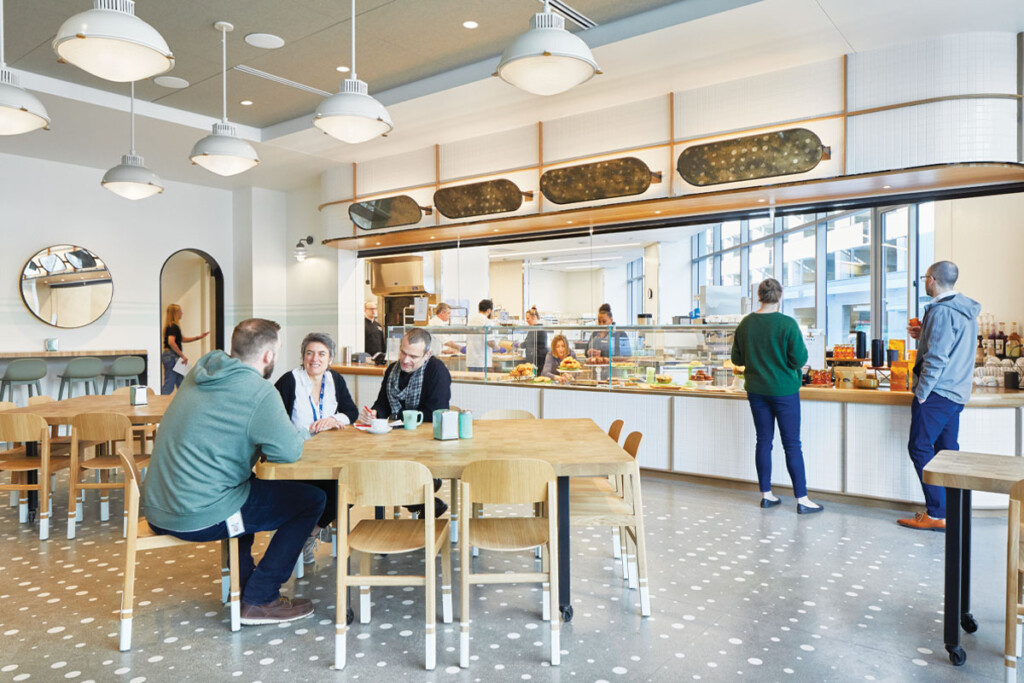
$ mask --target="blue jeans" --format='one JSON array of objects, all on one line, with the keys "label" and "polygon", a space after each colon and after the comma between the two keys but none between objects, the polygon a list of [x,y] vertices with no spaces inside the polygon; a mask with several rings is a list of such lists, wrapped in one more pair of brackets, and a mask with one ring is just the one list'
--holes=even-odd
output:
[{"label": "blue jeans", "polygon": [[940,450],[959,450],[958,438],[959,418],[964,406],[932,392],[922,405],[915,396],[911,408],[911,422],[908,446],[909,454],[922,485],[928,516],[937,519],[946,519],[945,488],[923,483],[923,469]]},{"label": "blue jeans", "polygon": [[[239,537],[239,574],[242,591],[242,601],[248,604],[261,605],[276,601],[280,595],[280,586],[289,579],[306,540],[311,533],[325,505],[325,495],[320,489],[299,482],[279,481],[265,481],[251,477],[249,495],[241,510],[245,533]],[[188,532],[169,531],[151,525],[155,532],[168,534],[187,541],[206,542],[229,538],[225,521],[206,528]],[[254,564],[251,551],[255,532],[276,530],[259,564]]]},{"label": "blue jeans", "polygon": [[771,458],[775,427],[777,421],[786,458],[786,465],[793,485],[795,498],[807,496],[806,479],[800,436],[800,423],[801,417],[799,393],[783,396],[772,396],[748,393],[748,400],[753,418],[756,434],[755,461],[760,489],[761,493],[771,491],[771,475],[772,469]]},{"label": "blue jeans", "polygon": [[161,360],[163,371],[163,381],[161,387],[161,395],[168,395],[173,392],[176,387],[180,386],[184,376],[172,371],[178,359],[177,354],[170,350],[164,350],[161,355]]}]

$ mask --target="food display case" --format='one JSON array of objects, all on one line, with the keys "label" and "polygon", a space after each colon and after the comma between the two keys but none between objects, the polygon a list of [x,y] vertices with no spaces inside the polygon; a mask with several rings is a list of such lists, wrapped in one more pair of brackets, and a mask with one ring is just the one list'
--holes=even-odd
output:
[{"label": "food display case", "polygon": [[[608,326],[586,325],[536,326],[496,324],[488,327],[420,327],[433,335],[432,351],[448,368],[456,379],[494,383],[525,383],[609,390],[689,390],[728,391],[740,387],[729,359],[736,325],[614,325]],[[571,351],[552,371],[544,373],[545,361],[553,343],[563,339]],[[388,361],[397,360],[401,339],[408,327],[388,327]]]}]

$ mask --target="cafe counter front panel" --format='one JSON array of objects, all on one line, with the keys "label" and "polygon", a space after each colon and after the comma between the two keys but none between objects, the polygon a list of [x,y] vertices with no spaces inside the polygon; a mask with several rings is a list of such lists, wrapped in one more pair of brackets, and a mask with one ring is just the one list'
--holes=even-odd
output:
[{"label": "cafe counter front panel", "polygon": [[[478,416],[495,409],[525,409],[539,418],[590,417],[606,430],[615,419],[625,420],[624,434],[639,430],[645,435],[637,457],[642,468],[720,479],[756,482],[754,462],[755,432],[744,393],[646,390],[610,391],[606,389],[479,381],[454,372],[451,403]],[[907,503],[923,503],[920,486],[907,454],[911,395],[904,392],[806,389],[801,392],[803,449],[809,489]],[[960,442],[962,450],[1020,457],[1024,393],[986,390],[978,392],[961,415]],[[363,366],[334,366],[344,376],[358,405],[372,404],[379,391],[383,369]],[[773,449],[773,485],[790,486],[781,443],[777,433]],[[976,508],[1006,508],[1006,496],[978,493],[973,500]],[[529,448],[530,432],[528,423],[523,426],[521,442],[509,443],[510,449]]]}]

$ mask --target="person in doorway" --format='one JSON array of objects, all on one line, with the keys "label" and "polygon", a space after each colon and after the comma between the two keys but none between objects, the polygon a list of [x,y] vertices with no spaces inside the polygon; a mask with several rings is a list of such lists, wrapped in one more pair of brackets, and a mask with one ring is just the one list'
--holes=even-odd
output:
[{"label": "person in doorway", "polygon": [[[446,366],[431,353],[431,334],[420,328],[413,328],[406,333],[401,341],[399,360],[389,365],[385,372],[378,396],[372,407],[364,407],[359,414],[359,421],[367,425],[376,417],[393,417],[401,420],[404,410],[416,410],[422,412],[424,422],[432,422],[434,410],[448,409],[451,398],[451,376]],[[435,516],[440,517],[449,507],[440,499],[435,497]],[[415,513],[422,511],[422,505],[406,508]],[[435,492],[441,487],[441,479],[434,479]]]},{"label": "person in doorway", "polygon": [[367,300],[364,305],[364,350],[375,364],[384,366],[387,348],[383,327],[377,321],[378,305],[376,300]]},{"label": "person in doorway", "polygon": [[958,450],[959,416],[971,396],[975,356],[975,347],[978,331],[976,319],[981,309],[980,304],[954,290],[959,273],[956,265],[948,260],[931,264],[924,277],[925,291],[934,300],[925,307],[920,325],[907,327],[908,335],[919,343],[913,373],[913,394],[908,452],[922,485],[926,504],[926,513],[917,512],[913,518],[899,519],[898,524],[909,528],[945,532],[945,488],[923,483],[923,468],[940,450]]},{"label": "person in doorway", "polygon": [[[610,358],[614,356],[630,356],[630,344],[629,339],[625,332],[617,329],[611,336],[607,330],[592,333],[588,343],[586,353],[587,357],[595,357]],[[597,324],[604,327],[615,325],[610,304],[604,303],[599,308],[597,318]]]},{"label": "person in doorway", "polygon": [[184,376],[174,371],[175,366],[179,360],[187,364],[188,360],[182,349],[184,343],[189,343],[201,340],[209,335],[209,331],[203,332],[199,336],[187,337],[183,336],[180,325],[183,315],[182,308],[177,304],[169,304],[166,309],[163,333],[163,347],[161,358],[163,377],[161,393],[165,395],[173,392],[182,382]]},{"label": "person in doorway", "polygon": [[[281,376],[274,386],[281,396],[286,411],[295,427],[316,434],[322,431],[341,429],[357,420],[359,412],[347,388],[345,379],[330,367],[335,353],[335,341],[327,333],[311,333],[306,335],[301,344],[302,365]],[[337,517],[337,483],[332,480],[312,480],[303,482],[323,490],[326,500],[324,510],[302,549],[303,563],[314,563],[318,541],[330,542],[330,525]]]},{"label": "person in doorway", "polygon": [[[489,338],[485,343],[485,333],[473,333],[468,337],[466,345],[466,360],[467,370],[473,372],[483,372],[485,368],[489,367],[491,351],[497,348],[496,343]],[[468,327],[489,327],[494,325],[491,319],[494,307],[491,299],[482,299],[478,305],[478,312],[470,316],[467,323]]]},{"label": "person in doorway", "polygon": [[[547,345],[547,332],[539,330],[530,330],[527,334],[522,344],[525,354],[526,362],[530,363],[538,370],[545,361],[548,354]],[[529,309],[525,314],[525,318],[527,325],[532,326],[540,325],[540,316],[535,306]]]},{"label": "person in doorway", "polygon": [[[203,356],[184,381],[160,422],[144,488],[145,515],[153,531],[196,543],[238,537],[242,624],[255,625],[290,621],[313,615],[313,603],[307,599],[290,599],[280,595],[280,587],[290,576],[305,542],[323,510],[326,497],[320,489],[298,482],[255,479],[252,469],[261,456],[272,462],[291,463],[299,460],[308,431],[294,428],[275,389],[268,381],[280,350],[279,325],[269,320],[251,319],[240,322],[232,333],[230,357],[218,349]],[[255,532],[276,531],[257,565],[251,555]]]},{"label": "person in doorway", "polygon": [[735,365],[745,366],[745,386],[756,432],[755,463],[762,498],[760,504],[761,508],[772,508],[782,501],[771,492],[771,456],[776,422],[779,428],[786,459],[786,464],[797,500],[797,514],[820,513],[824,508],[808,499],[800,433],[801,411],[799,391],[801,386],[801,369],[808,360],[807,349],[796,321],[780,312],[782,288],[777,280],[769,278],[760,283],[757,292],[760,308],[743,319],[735,331],[731,359]]}]

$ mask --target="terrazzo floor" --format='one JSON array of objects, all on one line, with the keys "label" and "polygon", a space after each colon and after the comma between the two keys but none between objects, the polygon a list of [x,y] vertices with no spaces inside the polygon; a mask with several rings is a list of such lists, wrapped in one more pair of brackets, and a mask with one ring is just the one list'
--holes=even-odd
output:
[{"label": "terrazzo floor", "polygon": [[[644,481],[653,616],[640,618],[637,592],[625,587],[606,529],[574,529],[572,555],[574,620],[562,626],[562,664],[549,667],[548,627],[540,618],[540,592],[535,586],[483,586],[473,589],[471,667],[458,668],[459,624],[438,624],[437,669],[428,673],[423,668],[422,589],[375,588],[371,623],[351,627],[346,670],[333,671],[334,563],[328,546],[321,546],[316,564],[283,590],[316,601],[315,617],[278,626],[246,627],[233,635],[220,600],[218,543],[140,554],[132,652],[119,653],[117,613],[123,566],[120,496],[114,497],[110,522],[99,523],[97,499],[90,498],[75,541],[64,539],[64,481],[59,484],[51,539],[40,543],[36,529],[19,523],[15,508],[0,507],[0,681],[323,681],[328,680],[499,681],[1002,681],[1002,655],[1005,518],[975,518],[972,608],[981,626],[976,634],[962,636],[969,660],[962,668],[949,665],[942,641],[943,535],[899,529],[896,511],[829,502],[823,515],[797,516],[791,496],[771,510],[759,509],[755,493],[652,478]],[[498,570],[535,566],[532,555],[484,553],[476,561]],[[375,559],[376,571],[415,572],[417,562],[399,555]]]}]

